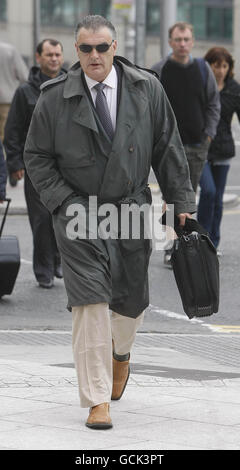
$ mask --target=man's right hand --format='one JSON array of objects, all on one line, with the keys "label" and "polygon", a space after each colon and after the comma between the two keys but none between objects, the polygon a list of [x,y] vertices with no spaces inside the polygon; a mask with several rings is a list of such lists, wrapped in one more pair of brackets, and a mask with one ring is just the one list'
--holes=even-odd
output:
[{"label": "man's right hand", "polygon": [[185,224],[186,218],[192,218],[192,217],[190,213],[181,213],[176,216],[179,218],[179,223],[180,227],[183,227]]},{"label": "man's right hand", "polygon": [[24,169],[21,169],[16,171],[12,173],[11,172],[11,177],[15,179],[16,180],[21,180],[24,176]]}]

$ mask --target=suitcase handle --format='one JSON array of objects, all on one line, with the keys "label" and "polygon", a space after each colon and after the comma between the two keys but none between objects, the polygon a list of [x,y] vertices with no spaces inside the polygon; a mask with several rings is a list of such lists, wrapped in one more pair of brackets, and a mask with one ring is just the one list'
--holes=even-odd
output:
[{"label": "suitcase handle", "polygon": [[0,238],[1,238],[3,230],[5,224],[6,218],[8,211],[11,200],[11,198],[6,198],[3,200],[7,202],[7,204],[2,221],[0,229]]}]

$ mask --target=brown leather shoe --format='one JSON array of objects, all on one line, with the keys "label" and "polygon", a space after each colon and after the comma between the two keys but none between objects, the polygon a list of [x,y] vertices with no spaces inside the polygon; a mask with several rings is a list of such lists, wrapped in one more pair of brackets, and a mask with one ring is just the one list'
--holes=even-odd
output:
[{"label": "brown leather shoe", "polygon": [[130,374],[129,360],[125,361],[120,361],[116,360],[113,356],[113,384],[111,400],[119,400],[123,394]]},{"label": "brown leather shoe", "polygon": [[90,412],[88,418],[86,422],[86,426],[90,428],[97,429],[105,429],[112,428],[112,423],[111,418],[109,412],[109,403],[103,403],[90,408]]}]

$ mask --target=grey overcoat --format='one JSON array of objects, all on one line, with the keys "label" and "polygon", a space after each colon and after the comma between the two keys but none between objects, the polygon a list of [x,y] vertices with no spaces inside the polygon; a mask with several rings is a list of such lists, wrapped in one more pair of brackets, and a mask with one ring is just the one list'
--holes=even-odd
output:
[{"label": "grey overcoat", "polygon": [[[88,196],[98,196],[98,203],[114,203],[118,211],[122,204],[135,203],[140,205],[151,201],[151,194],[147,185],[149,173],[152,165],[164,198],[170,204],[174,204],[176,214],[195,211],[195,196],[190,183],[188,166],[172,109],[158,79],[147,71],[140,70],[119,57],[114,59],[122,71],[121,92],[114,139],[111,143],[105,134],[85,89],[82,78],[82,73],[79,63],[75,64],[65,77],[60,77],[45,84],[34,112],[26,143],[24,157],[27,171],[42,201],[53,215],[54,228],[62,259],[65,285],[68,297],[69,307],[104,302],[109,303],[111,309],[123,315],[135,318],[149,305],[148,284],[148,266],[151,249],[151,241],[142,236],[138,239],[112,239],[92,238],[92,228],[87,227],[88,237],[71,239],[67,234],[66,227],[70,219],[66,213],[72,204],[80,204],[88,211]],[[77,213],[78,221],[81,226],[81,213]]]}]

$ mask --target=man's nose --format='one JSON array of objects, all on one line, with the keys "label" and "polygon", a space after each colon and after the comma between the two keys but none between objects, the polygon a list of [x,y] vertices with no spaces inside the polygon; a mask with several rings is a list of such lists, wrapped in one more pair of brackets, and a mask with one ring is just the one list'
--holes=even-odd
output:
[{"label": "man's nose", "polygon": [[99,57],[99,53],[97,52],[96,48],[93,48],[91,52],[91,58],[98,58]]}]

